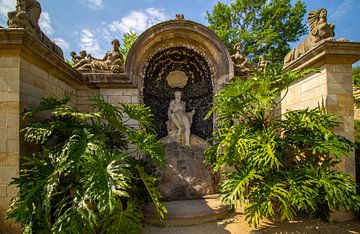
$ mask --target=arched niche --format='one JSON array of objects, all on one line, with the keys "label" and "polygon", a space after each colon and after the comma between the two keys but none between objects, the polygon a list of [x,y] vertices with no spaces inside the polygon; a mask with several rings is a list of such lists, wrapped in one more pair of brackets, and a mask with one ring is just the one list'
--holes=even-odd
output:
[{"label": "arched niche", "polygon": [[173,71],[180,71],[185,73],[188,78],[186,86],[180,90],[183,91],[183,99],[187,105],[187,112],[194,108],[196,112],[192,127],[192,133],[205,139],[211,136],[212,128],[212,120],[205,120],[203,119],[210,108],[214,93],[226,82],[233,76],[233,67],[231,58],[225,45],[216,35],[216,34],[203,25],[187,20],[171,20],[156,25],[150,28],[140,35],[131,48],[128,55],[125,66],[125,70],[133,85],[138,86],[140,97],[140,102],[144,103],[150,106],[155,115],[156,126],[160,137],[166,136],[167,109],[170,101],[173,97],[174,89],[167,84],[166,78],[169,73]]}]

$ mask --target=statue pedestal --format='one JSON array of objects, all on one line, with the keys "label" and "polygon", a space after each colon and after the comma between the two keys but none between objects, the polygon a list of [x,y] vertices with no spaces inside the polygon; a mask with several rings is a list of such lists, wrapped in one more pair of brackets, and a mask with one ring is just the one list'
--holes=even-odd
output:
[{"label": "statue pedestal", "polygon": [[208,147],[207,143],[199,137],[191,134],[190,141],[191,147],[181,145],[176,142],[175,143],[171,137],[162,138],[161,141],[165,144],[166,154],[166,162],[167,164],[165,168],[159,168],[157,172],[159,176],[160,182],[159,186],[162,197],[166,200],[183,200],[200,198],[206,195],[216,193],[216,180],[212,174],[209,166],[204,164],[204,154]]}]

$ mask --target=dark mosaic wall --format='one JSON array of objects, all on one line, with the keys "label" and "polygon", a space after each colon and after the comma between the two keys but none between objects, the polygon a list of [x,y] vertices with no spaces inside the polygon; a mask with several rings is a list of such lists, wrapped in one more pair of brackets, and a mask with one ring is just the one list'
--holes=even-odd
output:
[{"label": "dark mosaic wall", "polygon": [[178,89],[183,92],[182,100],[186,102],[186,111],[188,112],[195,108],[196,113],[193,118],[193,123],[191,129],[192,133],[204,139],[210,138],[213,128],[212,120],[204,120],[205,115],[207,114],[211,106],[213,99],[213,89],[211,79],[211,75],[209,67],[204,58],[196,52],[186,47],[175,47],[166,49],[153,56],[147,67],[144,82],[144,103],[150,106],[155,116],[155,124],[160,138],[167,136],[166,122],[168,118],[167,114],[170,101],[174,98],[174,90],[167,83],[166,78],[170,72],[178,70],[184,72],[189,78],[187,84],[183,89]]}]

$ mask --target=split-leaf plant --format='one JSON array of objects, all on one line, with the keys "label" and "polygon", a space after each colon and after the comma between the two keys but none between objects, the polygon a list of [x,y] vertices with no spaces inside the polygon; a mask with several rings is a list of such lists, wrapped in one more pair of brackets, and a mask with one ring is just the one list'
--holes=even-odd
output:
[{"label": "split-leaf plant", "polygon": [[[266,217],[276,220],[292,220],[296,215],[305,213],[327,217],[330,211],[342,208],[358,210],[360,206],[360,199],[355,190],[355,185],[352,179],[346,174],[335,169],[343,157],[347,157],[354,144],[342,136],[333,133],[332,129],[336,128],[340,123],[338,118],[325,112],[324,108],[290,111],[279,115],[281,98],[285,96],[290,83],[303,77],[314,70],[283,72],[279,69],[270,67],[261,73],[254,73],[251,79],[245,80],[238,78],[226,86],[216,95],[213,107],[208,116],[215,113],[218,129],[214,134],[213,140],[214,144],[206,153],[206,162],[210,164],[214,172],[220,172],[225,178],[221,184],[220,188],[222,200],[230,205],[239,204],[245,207],[244,214],[251,225],[258,225],[262,218]],[[221,171],[232,171],[226,173]]]},{"label": "split-leaf plant", "polygon": [[[142,222],[141,204],[150,200],[154,203],[160,218],[164,217],[165,207],[159,202],[159,192],[156,186],[157,180],[149,171],[143,158],[148,157],[159,164],[164,164],[164,149],[154,133],[154,127],[151,122],[152,115],[150,109],[142,105],[126,104],[112,105],[104,101],[102,97],[91,98],[91,107],[93,111],[87,113],[81,112],[67,104],[70,99],[67,95],[62,101],[54,98],[44,98],[39,105],[24,114],[24,118],[35,117],[40,111],[49,114],[50,118],[33,122],[22,130],[25,141],[37,144],[42,148],[39,152],[23,158],[25,163],[19,177],[14,179],[12,184],[18,187],[19,191],[13,200],[7,213],[7,219],[12,219],[22,224],[24,233],[141,233]],[[128,123],[137,120],[138,127],[132,127]]]}]

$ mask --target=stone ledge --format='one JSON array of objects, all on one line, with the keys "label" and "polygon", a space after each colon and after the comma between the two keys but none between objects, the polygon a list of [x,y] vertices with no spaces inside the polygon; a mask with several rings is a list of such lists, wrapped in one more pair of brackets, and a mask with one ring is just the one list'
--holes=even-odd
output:
[{"label": "stone ledge", "polygon": [[323,64],[352,64],[360,59],[360,42],[348,42],[326,41],[320,42],[313,48],[297,59],[293,61],[283,68],[284,71],[297,70],[303,69],[311,67],[318,67]]},{"label": "stone ledge", "polygon": [[84,81],[80,73],[70,66],[65,62],[63,57],[60,56],[46,47],[43,43],[36,39],[23,29],[10,29],[0,28],[0,56],[19,56],[23,58],[29,62],[39,67],[47,72],[51,75],[68,84],[74,87],[78,87],[80,85],[84,83]]},{"label": "stone ledge", "polygon": [[83,79],[85,80],[89,87],[104,88],[117,88],[134,87],[130,79],[123,73],[82,73]]}]

